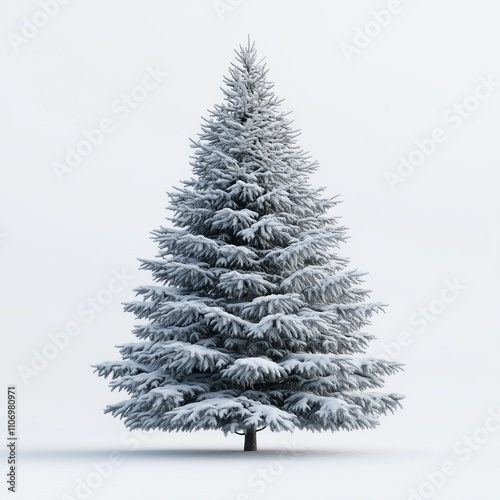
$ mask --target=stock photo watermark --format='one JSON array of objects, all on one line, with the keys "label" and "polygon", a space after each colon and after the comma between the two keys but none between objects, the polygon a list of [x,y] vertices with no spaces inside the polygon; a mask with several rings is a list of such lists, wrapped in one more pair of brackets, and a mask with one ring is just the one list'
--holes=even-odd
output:
[{"label": "stock photo watermark", "polygon": [[8,491],[15,493],[17,485],[17,443],[18,437],[16,432],[17,426],[17,392],[15,384],[7,387],[7,447],[8,451],[7,456],[7,487]]},{"label": "stock photo watermark", "polygon": [[493,76],[490,75],[486,77],[480,76],[473,92],[465,97],[461,102],[457,102],[447,109],[445,111],[442,116],[443,126],[434,128],[427,136],[414,141],[416,147],[407,154],[398,156],[399,162],[395,170],[388,170],[384,172],[384,177],[391,191],[395,191],[398,185],[402,184],[410,177],[414,175],[418,168],[423,166],[426,161],[435,153],[439,145],[444,144],[450,137],[452,132],[461,128],[464,123],[479,109],[482,103],[490,98],[497,90],[500,86],[500,81],[495,80]]},{"label": "stock photo watermark", "polygon": [[452,280],[446,279],[439,295],[430,301],[424,306],[420,306],[417,311],[411,314],[409,318],[409,324],[415,332],[403,331],[398,334],[394,340],[382,345],[382,350],[377,357],[390,360],[398,360],[405,349],[413,344],[415,340],[415,333],[420,334],[424,333],[432,324],[448,310],[449,306],[457,300],[467,288],[464,284],[460,283],[457,277]]},{"label": "stock photo watermark", "polygon": [[74,338],[78,337],[82,332],[82,322],[87,325],[93,322],[96,318],[108,305],[112,303],[115,297],[126,289],[134,277],[129,275],[123,269],[119,272],[115,270],[111,271],[112,276],[109,280],[106,287],[102,288],[94,295],[88,297],[75,307],[75,314],[80,320],[72,320],[67,322],[62,329],[55,333],[48,333],[49,341],[44,344],[39,350],[35,349],[31,350],[31,359],[29,364],[22,364],[18,365],[17,370],[20,377],[24,384],[28,385],[32,379],[36,378],[41,372],[47,368],[51,361],[58,357],[60,353],[66,349]]},{"label": "stock photo watermark", "polygon": [[266,466],[260,468],[248,476],[247,481],[247,489],[237,494],[234,500],[249,500],[256,495],[260,495],[264,493],[270,485],[274,484],[277,479],[284,474],[288,465],[296,460],[298,453],[296,440],[292,439],[284,442],[284,449],[277,458],[268,462]]},{"label": "stock photo watermark", "polygon": [[453,457],[447,459],[441,462],[438,467],[424,473],[425,479],[417,487],[408,489],[408,500],[424,500],[432,498],[446,483],[450,477],[455,476],[460,469],[460,466],[466,463],[478,452],[485,446],[488,442],[500,429],[500,405],[496,408],[490,408],[482,424],[474,429],[471,433],[465,435],[453,445],[452,449]]},{"label": "stock photo watermark", "polygon": [[385,8],[371,11],[371,19],[366,22],[363,26],[359,26],[355,28],[353,37],[351,42],[340,42],[340,48],[348,63],[351,63],[353,57],[362,53],[366,48],[370,46],[374,39],[378,37],[392,22],[392,20],[404,10],[404,6],[400,0],[389,0]]},{"label": "stock photo watermark", "polygon": [[44,27],[48,25],[51,20],[56,17],[63,7],[70,3],[73,0],[39,0],[38,3],[39,9],[30,16],[24,16],[21,20],[21,25],[18,32],[10,32],[7,37],[12,48],[16,54],[23,47],[27,45],[31,40],[35,38]]},{"label": "stock photo watermark", "polygon": [[[105,461],[95,462],[91,463],[91,471],[80,477],[75,478],[75,485],[72,494],[63,493],[60,498],[62,500],[85,500],[91,497],[94,491],[101,487],[114,473],[117,468],[125,463],[125,457],[123,453],[119,451],[111,451]],[[127,432],[121,435],[120,440],[121,444],[127,446],[129,452],[137,450],[140,446],[148,437],[145,433]]]},{"label": "stock photo watermark", "polygon": [[139,84],[135,86],[127,93],[123,93],[111,103],[110,110],[113,116],[103,118],[98,122],[96,126],[89,129],[83,129],[81,133],[81,138],[73,145],[67,145],[65,155],[63,161],[56,161],[52,163],[52,169],[55,176],[60,183],[63,182],[65,176],[72,172],[104,142],[105,138],[116,130],[118,122],[126,120],[134,110],[143,102],[144,102],[151,92],[159,87],[165,80],[168,74],[157,65],[153,68],[149,65]]},{"label": "stock photo watermark", "polygon": [[212,5],[220,21],[224,21],[225,15],[232,12],[243,3],[243,0],[214,0]]}]

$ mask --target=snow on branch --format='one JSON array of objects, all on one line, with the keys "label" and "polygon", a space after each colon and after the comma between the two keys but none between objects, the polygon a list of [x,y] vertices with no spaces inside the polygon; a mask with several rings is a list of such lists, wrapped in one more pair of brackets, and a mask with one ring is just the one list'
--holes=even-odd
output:
[{"label": "snow on branch", "polygon": [[279,365],[269,359],[262,357],[256,357],[252,358],[242,358],[238,359],[228,367],[221,371],[222,378],[227,380],[242,387],[251,387],[255,384],[263,381],[270,382],[276,382],[286,376],[286,371]]},{"label": "snow on branch", "polygon": [[265,405],[242,396],[234,398],[212,398],[188,404],[175,409],[167,413],[162,420],[157,422],[157,428],[170,431],[174,430],[191,431],[220,428],[226,433],[266,427],[273,431],[293,430],[297,421],[294,415],[270,405]]},{"label": "snow on branch", "polygon": [[277,285],[268,281],[268,280],[261,275],[249,273],[243,273],[236,271],[232,271],[226,273],[221,276],[217,287],[218,290],[225,294],[226,297],[233,298],[252,298],[260,295],[264,295],[272,292],[277,289]]},{"label": "snow on branch", "polygon": [[180,376],[187,375],[196,372],[206,372],[219,371],[230,363],[232,359],[231,356],[216,349],[212,349],[201,345],[175,341],[168,341],[164,342],[147,342],[126,344],[121,347],[122,356],[126,359],[134,360],[145,365],[149,364],[154,369],[163,369],[176,378]]}]

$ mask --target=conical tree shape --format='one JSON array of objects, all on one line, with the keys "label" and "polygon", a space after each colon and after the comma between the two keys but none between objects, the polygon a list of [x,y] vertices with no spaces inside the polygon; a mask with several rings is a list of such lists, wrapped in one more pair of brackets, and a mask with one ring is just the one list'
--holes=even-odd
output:
[{"label": "conical tree shape", "polygon": [[171,196],[172,224],[152,232],[160,250],[156,260],[143,260],[141,268],[151,271],[157,285],[135,289],[143,299],[126,304],[125,308],[144,322],[133,330],[139,341],[119,346],[123,361],[105,362],[95,366],[99,376],[112,376],[111,387],[129,392],[128,400],[108,406],[105,411],[122,418],[130,429],[193,430],[212,429],[246,434],[246,444],[255,441],[255,432],[266,427],[273,431],[307,429],[311,431],[370,428],[377,424],[379,415],[396,409],[402,396],[370,391],[382,387],[384,378],[402,367],[397,363],[361,356],[372,336],[361,331],[382,304],[366,302],[369,291],[360,287],[362,272],[345,269],[349,261],[336,255],[346,231],[328,213],[337,201],[322,197],[322,189],[312,188],[307,179],[318,166],[297,146],[295,133],[266,79],[265,65],[257,61],[254,44],[240,49],[225,81],[224,102],[214,107],[204,124],[198,141],[194,142],[193,178]]}]

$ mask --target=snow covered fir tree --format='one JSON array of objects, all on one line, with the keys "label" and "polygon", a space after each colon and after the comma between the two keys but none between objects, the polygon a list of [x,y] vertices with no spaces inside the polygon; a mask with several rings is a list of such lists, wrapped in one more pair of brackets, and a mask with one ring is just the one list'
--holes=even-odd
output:
[{"label": "snow covered fir tree", "polygon": [[362,331],[383,305],[367,302],[369,291],[361,287],[363,273],[347,269],[348,260],[336,254],[345,237],[345,230],[329,212],[337,203],[309,184],[309,175],[319,167],[298,145],[290,122],[268,82],[266,65],[257,60],[255,46],[250,43],[240,48],[225,80],[224,103],[215,106],[202,126],[191,165],[194,177],[170,195],[171,224],[152,232],[160,250],[155,260],[141,260],[141,268],[151,272],[156,284],[135,289],[140,298],[124,306],[142,322],[132,331],[139,340],[119,346],[122,360],[104,362],[94,366],[100,376],[111,377],[110,388],[128,391],[129,398],[105,409],[131,429],[191,431],[213,429],[245,435],[244,450],[257,450],[256,433],[265,428],[275,431],[310,430],[350,430],[376,427],[380,415],[399,408],[401,395],[371,391],[383,386],[384,378],[402,368],[398,363],[362,356],[373,336]]}]

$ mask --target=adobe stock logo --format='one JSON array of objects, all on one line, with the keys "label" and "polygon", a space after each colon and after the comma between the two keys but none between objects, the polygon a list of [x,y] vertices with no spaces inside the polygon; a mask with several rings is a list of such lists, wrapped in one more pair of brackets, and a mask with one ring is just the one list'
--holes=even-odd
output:
[{"label": "adobe stock logo", "polygon": [[21,21],[22,23],[19,32],[20,33],[10,32],[7,37],[14,52],[18,53],[20,48],[28,44],[31,40],[37,36],[41,29],[45,27],[60,11],[62,6],[67,5],[71,0],[39,0],[38,4],[40,8],[32,16],[28,17],[24,16]]},{"label": "adobe stock logo", "polygon": [[425,306],[420,306],[409,318],[409,325],[412,329],[401,331],[392,341],[382,344],[382,351],[378,353],[377,357],[394,361],[399,360],[404,350],[412,345],[418,337],[415,333],[421,334],[428,330],[435,321],[440,317],[445,314],[448,309],[467,289],[465,285],[461,283],[457,277],[452,280],[448,279],[444,280],[444,284],[438,296],[427,302]]},{"label": "adobe stock logo", "polygon": [[264,493],[267,489],[281,478],[285,473],[289,465],[296,460],[298,453],[297,444],[295,438],[284,442],[284,449],[275,459],[268,462],[265,467],[259,467],[259,469],[248,476],[247,481],[248,488],[238,493],[234,500],[249,500]]},{"label": "adobe stock logo", "polygon": [[[30,354],[31,356],[29,363],[18,365],[17,370],[19,376],[24,384],[27,385],[49,366],[52,361],[58,357],[61,352],[65,351],[75,338],[79,336],[83,330],[81,320],[76,318],[65,323],[63,328],[59,329],[57,332],[48,334],[48,339],[42,347],[38,349],[32,349]],[[129,275],[123,268],[121,271],[113,270],[106,286],[100,289],[94,294],[78,304],[75,309],[75,316],[83,319],[84,324],[89,325],[115,300],[116,296],[123,292],[132,280],[133,276]]]},{"label": "adobe stock logo", "polygon": [[65,177],[72,172],[104,142],[106,137],[117,129],[117,124],[118,120],[122,121],[128,118],[134,109],[136,109],[148,96],[150,92],[158,88],[168,75],[168,73],[163,71],[157,64],[155,68],[148,66],[145,74],[138,85],[134,86],[128,93],[123,93],[113,101],[110,108],[113,118],[106,117],[101,119],[95,127],[88,129],[83,129],[81,133],[81,138],[73,145],[66,145],[66,153],[63,161],[56,161],[52,163],[52,170],[59,183],[62,183]]},{"label": "adobe stock logo", "polygon": [[362,28],[358,26],[355,30],[352,43],[344,42],[340,43],[340,48],[348,63],[351,63],[353,56],[358,55],[371,44],[373,40],[381,34],[384,29],[390,25],[394,17],[403,11],[403,6],[399,0],[389,0],[385,9],[381,9],[377,11],[372,11],[371,14],[372,19],[366,22]]},{"label": "adobe stock logo", "polygon": [[[82,476],[75,478],[75,485],[73,488],[72,494],[64,493],[60,496],[60,500],[87,500],[105,483],[126,460],[126,455],[120,450],[110,452],[106,460],[99,462],[93,462],[91,465],[91,470]],[[148,439],[148,435],[146,431],[136,432],[138,431],[127,431],[120,437],[120,443],[127,446],[127,451],[134,451],[140,448],[143,442]]]},{"label": "adobe stock logo", "polygon": [[[408,490],[409,495],[406,500],[429,500],[445,486],[448,480],[459,472],[462,467],[486,446],[491,439],[500,431],[500,406],[489,409],[487,415],[481,424],[475,428],[472,432],[465,435],[453,445],[452,450],[453,456],[443,461],[436,467],[432,470],[426,471],[424,475],[425,479],[416,487]],[[460,457],[459,461],[456,457]]]},{"label": "adobe stock logo", "polygon": [[220,21],[224,21],[226,13],[230,13],[234,11],[244,0],[213,0],[213,6],[215,10]]},{"label": "adobe stock logo", "polygon": [[434,128],[428,136],[414,141],[416,147],[407,154],[399,156],[396,171],[388,170],[384,172],[385,179],[391,191],[395,191],[399,185],[403,184],[407,179],[415,174],[417,168],[421,167],[438,149],[438,146],[445,143],[452,134],[450,133],[461,128],[465,122],[471,118],[483,104],[482,103],[491,98],[500,86],[500,81],[496,81],[491,74],[487,77],[479,76],[477,84],[473,92],[465,97],[461,102],[457,102],[447,109],[441,116],[445,126]]}]

